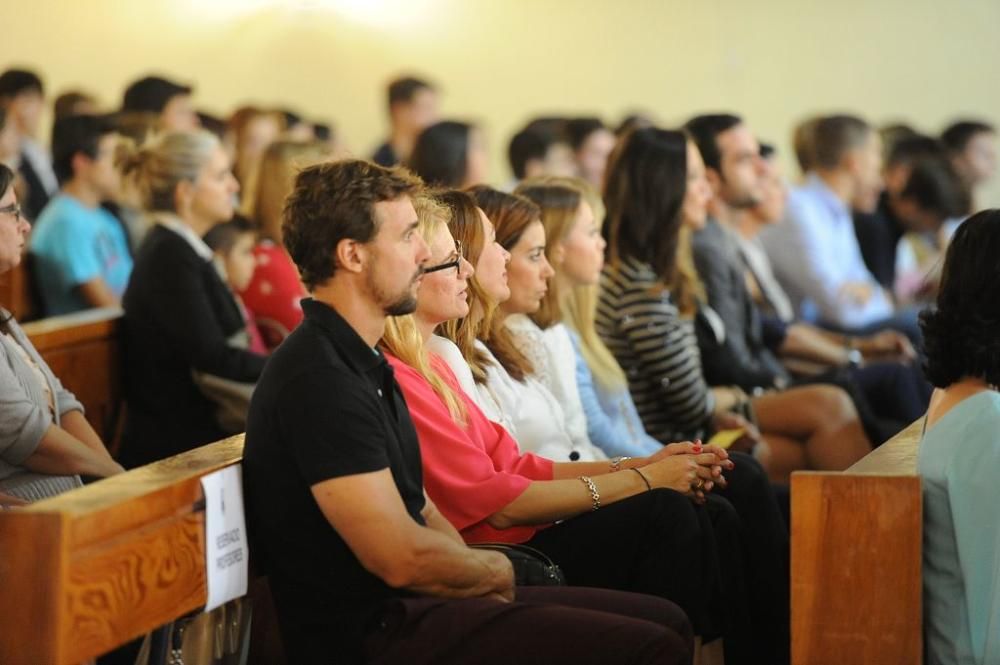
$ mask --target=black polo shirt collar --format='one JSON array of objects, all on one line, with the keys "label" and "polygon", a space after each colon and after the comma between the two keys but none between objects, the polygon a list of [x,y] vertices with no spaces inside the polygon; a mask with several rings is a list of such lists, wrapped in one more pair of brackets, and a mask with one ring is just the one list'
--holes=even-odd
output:
[{"label": "black polo shirt collar", "polygon": [[342,353],[344,358],[358,372],[368,372],[381,365],[387,365],[383,355],[368,345],[351,325],[332,307],[327,304],[312,298],[306,298],[300,302],[307,321],[320,327],[328,334],[331,340]]}]

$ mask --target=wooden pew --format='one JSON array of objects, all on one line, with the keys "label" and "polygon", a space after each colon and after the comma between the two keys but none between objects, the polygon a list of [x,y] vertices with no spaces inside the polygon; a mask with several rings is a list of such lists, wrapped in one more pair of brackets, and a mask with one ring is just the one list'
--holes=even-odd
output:
[{"label": "wooden pew", "polygon": [[791,560],[792,665],[884,665],[890,663],[918,665],[922,662],[922,504],[920,479],[915,469],[922,423],[921,419],[842,473],[797,472],[792,475],[791,488],[792,515]]},{"label": "wooden pew", "polygon": [[19,322],[29,321],[39,315],[40,309],[34,301],[27,263],[29,259],[26,253],[19,265],[0,275],[0,305],[12,313]]},{"label": "wooden pew", "polygon": [[112,451],[116,452],[116,442],[123,404],[120,340],[121,310],[116,308],[89,310],[69,315],[44,319],[24,324],[23,328],[40,354],[65,387],[74,393],[84,405],[88,420]]},{"label": "wooden pew", "polygon": [[204,499],[200,477],[241,461],[243,441],[242,434],[16,510],[0,512],[0,661],[4,665],[72,665],[107,652],[206,604]]}]

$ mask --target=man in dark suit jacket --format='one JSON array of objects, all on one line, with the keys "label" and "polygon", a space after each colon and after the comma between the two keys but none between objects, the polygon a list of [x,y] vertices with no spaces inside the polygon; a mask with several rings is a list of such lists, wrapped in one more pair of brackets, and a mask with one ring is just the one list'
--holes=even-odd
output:
[{"label": "man in dark suit jacket", "polygon": [[[707,381],[714,385],[737,384],[746,390],[789,386],[791,377],[776,355],[793,347],[811,358],[834,355],[834,363],[827,371],[798,381],[832,383],[848,391],[871,438],[881,442],[920,415],[930,397],[915,365],[892,362],[876,362],[859,368],[863,350],[877,358],[882,341],[840,335],[840,344],[831,343],[832,333],[821,333],[806,325],[764,316],[754,302],[746,281],[746,267],[734,235],[736,219],[762,201],[767,166],[760,156],[760,146],[748,128],[733,115],[696,117],[686,126],[704,157],[707,177],[714,193],[708,207],[712,217],[693,239],[694,259],[712,311],[718,313],[714,328],[704,316],[697,327]],[[881,334],[897,340],[903,350],[913,351],[900,335],[890,332]]]}]

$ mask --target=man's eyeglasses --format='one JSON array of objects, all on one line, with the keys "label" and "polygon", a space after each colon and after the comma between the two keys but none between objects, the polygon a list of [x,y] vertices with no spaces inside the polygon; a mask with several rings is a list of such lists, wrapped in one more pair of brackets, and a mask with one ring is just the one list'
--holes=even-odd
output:
[{"label": "man's eyeglasses", "polygon": [[428,267],[423,270],[424,274],[445,270],[452,268],[456,268],[456,272],[459,265],[463,257],[462,252],[462,246],[460,241],[456,240],[455,243],[455,253],[449,259],[447,262],[434,266]]},{"label": "man's eyeglasses", "polygon": [[0,214],[9,214],[13,216],[16,223],[20,223],[22,216],[22,208],[18,203],[14,203],[4,207],[0,208]]}]

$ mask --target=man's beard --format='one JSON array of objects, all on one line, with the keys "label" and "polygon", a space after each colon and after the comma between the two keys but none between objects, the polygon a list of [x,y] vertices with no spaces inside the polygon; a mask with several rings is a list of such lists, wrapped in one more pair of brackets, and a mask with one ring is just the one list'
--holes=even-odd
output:
[{"label": "man's beard", "polygon": [[382,308],[385,316],[401,316],[413,313],[417,307],[417,300],[412,291],[413,284],[423,271],[419,269],[410,282],[401,293],[387,294],[376,281],[374,273],[370,270],[367,277],[368,289],[374,299]]}]

